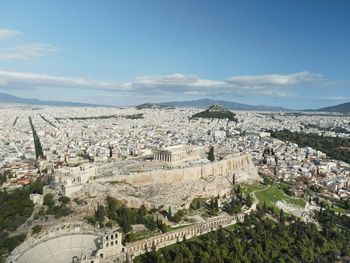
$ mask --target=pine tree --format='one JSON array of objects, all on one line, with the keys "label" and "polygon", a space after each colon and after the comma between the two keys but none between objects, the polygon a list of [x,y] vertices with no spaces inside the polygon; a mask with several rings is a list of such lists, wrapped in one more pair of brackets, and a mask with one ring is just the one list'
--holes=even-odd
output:
[{"label": "pine tree", "polygon": [[214,204],[214,208],[215,212],[218,212],[219,208],[218,203],[218,198],[215,198]]},{"label": "pine tree", "polygon": [[113,154],[112,149],[114,148],[111,146],[109,146],[109,157],[112,158]]},{"label": "pine tree", "polygon": [[263,209],[262,207],[264,213],[267,212],[267,208],[266,201],[264,201],[263,205]]},{"label": "pine tree", "polygon": [[284,216],[284,212],[282,208],[280,211],[280,213],[279,218],[281,223],[283,224],[285,220]]},{"label": "pine tree", "polygon": [[169,220],[172,216],[172,213],[171,208],[169,205],[168,212],[168,216],[167,214],[168,218]]},{"label": "pine tree", "polygon": [[208,161],[209,159],[212,163],[215,159],[214,152],[214,146],[211,146],[211,147],[208,154]]},{"label": "pine tree", "polygon": [[248,194],[246,200],[247,206],[249,206],[249,208],[252,204],[252,199],[250,194]]},{"label": "pine tree", "polygon": [[200,209],[201,208],[201,204],[199,200],[198,200],[196,205],[196,209]]}]

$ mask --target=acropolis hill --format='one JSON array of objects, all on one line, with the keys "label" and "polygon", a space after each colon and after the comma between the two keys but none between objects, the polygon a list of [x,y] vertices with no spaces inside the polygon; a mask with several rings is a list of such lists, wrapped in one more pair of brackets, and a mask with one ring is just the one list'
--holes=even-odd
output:
[{"label": "acropolis hill", "polygon": [[214,196],[227,194],[232,190],[232,186],[234,179],[237,183],[246,182],[251,182],[259,180],[256,169],[249,154],[235,157],[229,156],[223,160],[205,164],[182,168],[156,170],[125,175],[119,175],[99,178],[87,184],[79,191],[73,194],[72,197],[82,197],[87,191],[91,195],[101,199],[108,195],[112,195],[119,199],[127,201],[129,205],[137,207],[143,204],[149,207],[171,206],[177,209],[188,207],[193,199],[198,197],[207,198]]}]

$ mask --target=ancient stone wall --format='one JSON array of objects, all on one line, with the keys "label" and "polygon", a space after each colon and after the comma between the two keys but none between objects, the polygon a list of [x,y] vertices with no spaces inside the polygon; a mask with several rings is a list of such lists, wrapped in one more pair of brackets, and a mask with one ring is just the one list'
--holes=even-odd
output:
[{"label": "ancient stone wall", "polygon": [[232,190],[233,176],[236,183],[255,181],[261,180],[256,169],[250,155],[246,154],[241,156],[201,165],[179,169],[159,170],[148,172],[135,173],[127,175],[118,175],[110,177],[99,178],[86,185],[71,198],[84,196],[86,192],[98,198],[95,200],[104,200],[107,194],[120,200],[125,200],[129,206],[138,207],[143,204],[149,208],[164,206],[165,207],[170,207],[175,210],[179,209],[188,208],[193,199],[198,197],[207,198],[218,195],[222,196],[228,193]]},{"label": "ancient stone wall", "polygon": [[[241,156],[215,162],[199,166],[167,170],[161,170],[124,175],[118,176],[118,180],[137,186],[142,186],[156,184],[171,183],[175,183],[183,181],[197,181],[200,179],[209,179],[210,177],[234,175],[235,171],[249,167],[251,171],[251,177],[257,179],[257,174],[253,163],[250,155],[246,154]],[[239,174],[235,180],[240,180]]]},{"label": "ancient stone wall", "polygon": [[171,245],[189,238],[201,235],[219,229],[220,226],[223,227],[230,225],[243,220],[243,215],[240,214],[235,217],[229,216],[221,216],[214,218],[210,219],[210,220],[185,227],[159,235],[138,241],[126,244],[126,252],[128,255],[129,259],[133,259],[135,257],[139,255]]}]

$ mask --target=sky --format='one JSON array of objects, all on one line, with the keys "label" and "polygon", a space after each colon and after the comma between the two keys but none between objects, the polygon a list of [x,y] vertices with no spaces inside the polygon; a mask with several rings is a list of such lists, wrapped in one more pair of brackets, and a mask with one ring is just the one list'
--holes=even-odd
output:
[{"label": "sky", "polygon": [[220,99],[256,105],[282,106],[295,109],[317,108],[350,101],[350,0],[310,0],[306,1],[284,0],[244,0],[240,1],[230,0],[105,0],[101,1],[67,0],[54,1],[40,0],[23,1],[13,0],[0,0],[0,92],[28,98],[82,102],[121,106],[134,105],[146,102],[158,102],[199,99],[203,98]]}]

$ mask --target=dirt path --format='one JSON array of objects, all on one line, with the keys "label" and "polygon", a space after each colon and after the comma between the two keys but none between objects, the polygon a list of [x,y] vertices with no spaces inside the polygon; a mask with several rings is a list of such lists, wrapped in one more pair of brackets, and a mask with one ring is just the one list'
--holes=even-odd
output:
[{"label": "dirt path", "polygon": [[248,214],[255,210],[256,210],[257,204],[258,206],[259,201],[256,196],[255,193],[258,192],[264,191],[270,188],[272,186],[270,185],[269,185],[263,189],[256,190],[250,193],[251,194],[253,198],[253,202],[250,208],[244,212],[244,214]]}]

